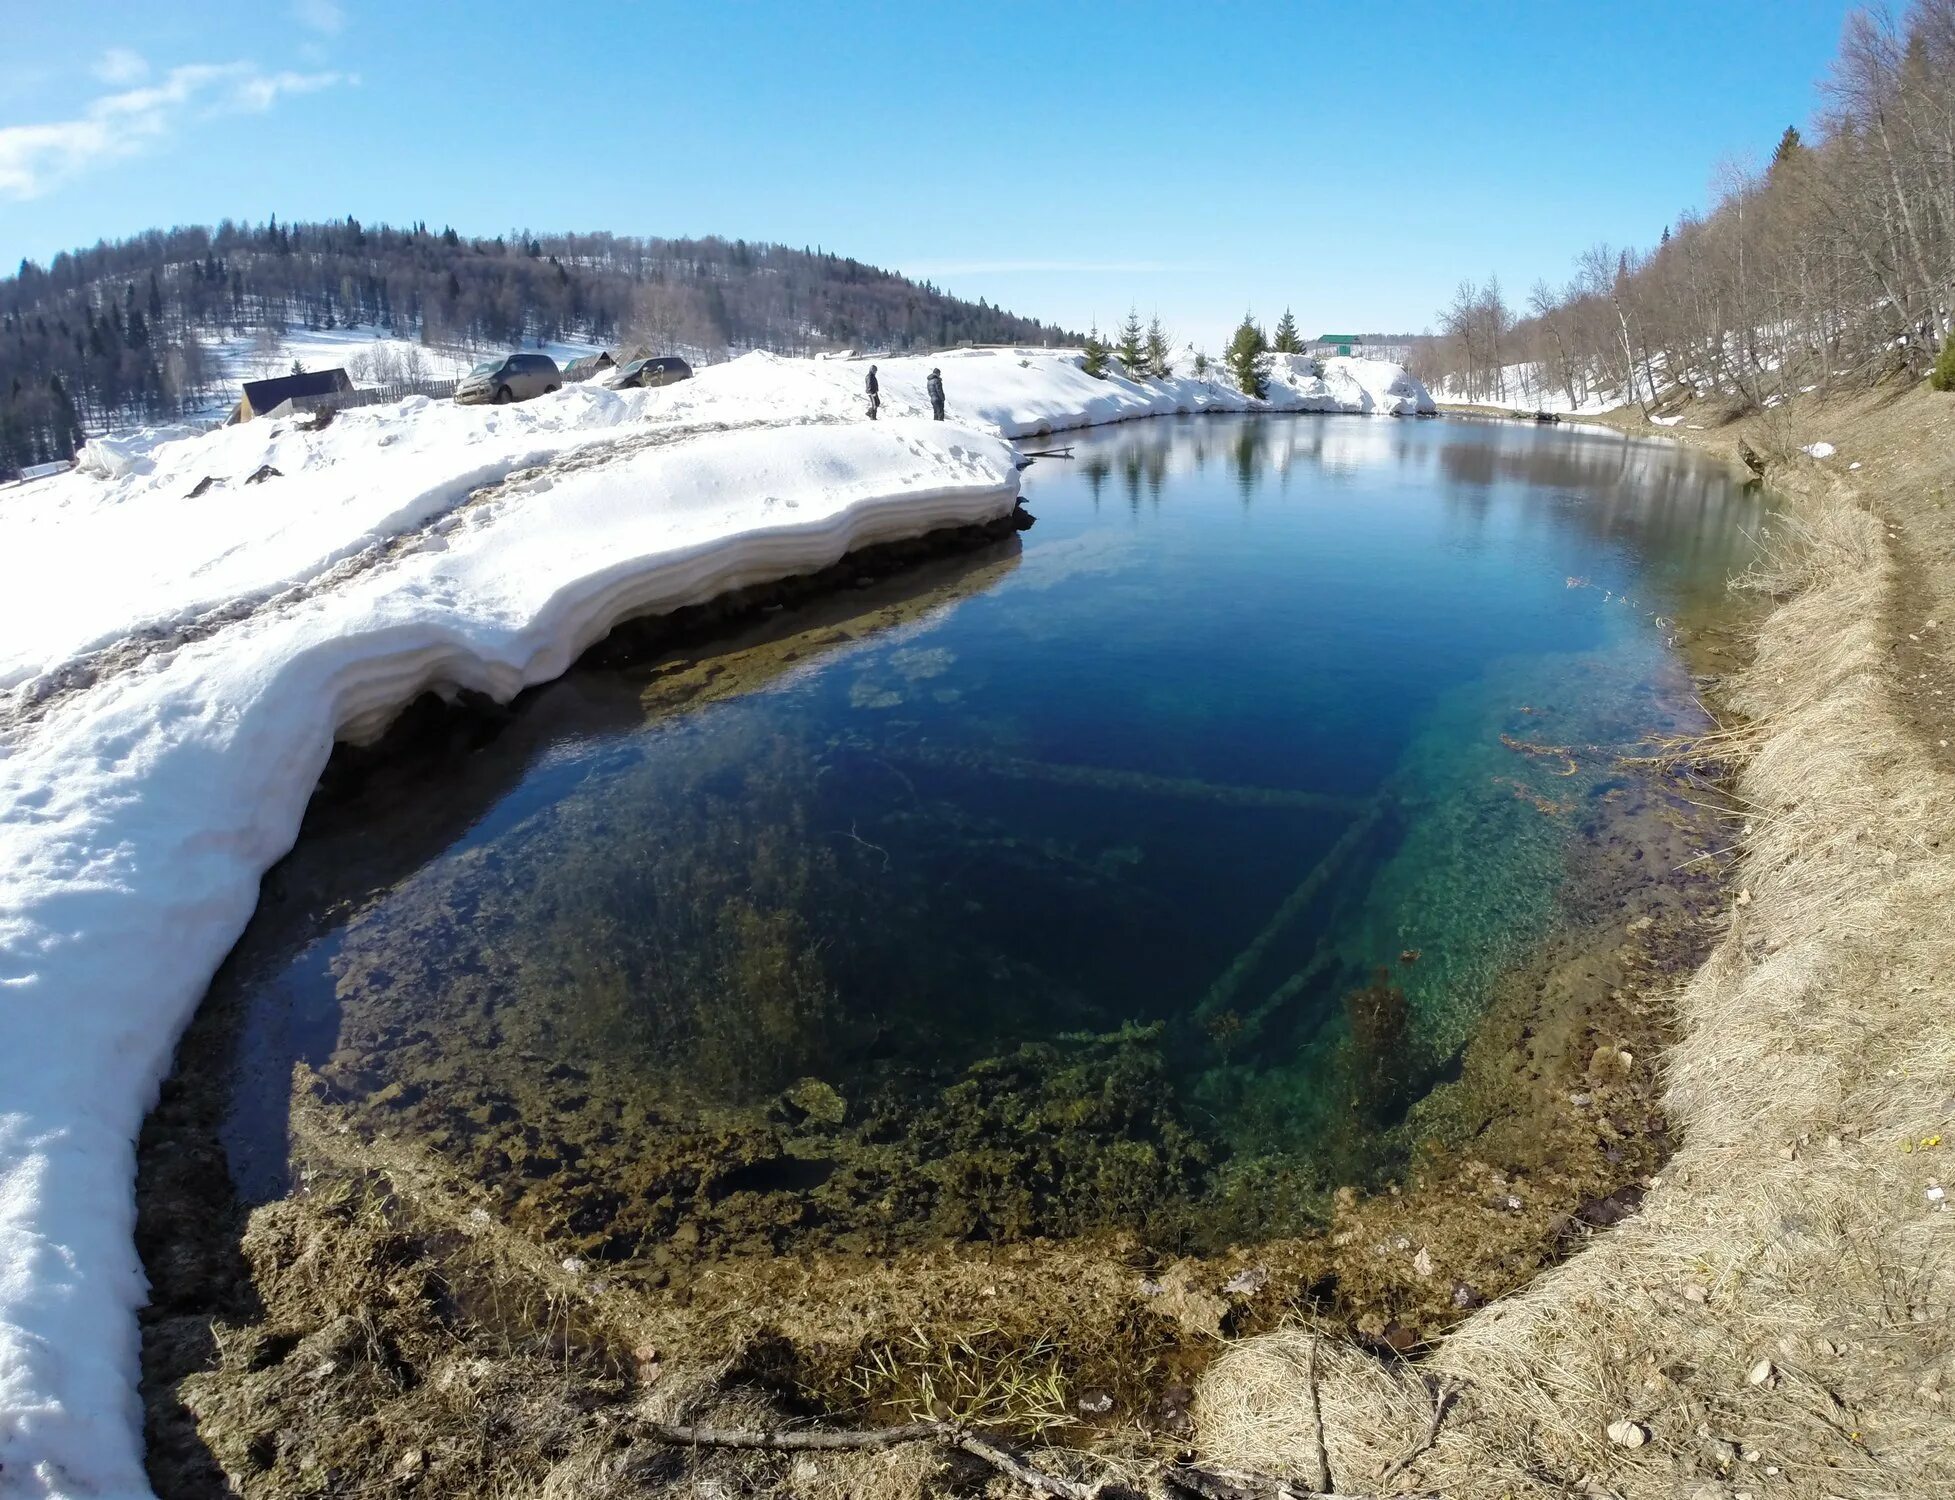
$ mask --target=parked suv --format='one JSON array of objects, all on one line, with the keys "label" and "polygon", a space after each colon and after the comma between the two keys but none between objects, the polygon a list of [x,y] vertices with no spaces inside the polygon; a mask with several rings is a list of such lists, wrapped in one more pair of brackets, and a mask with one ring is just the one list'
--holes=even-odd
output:
[{"label": "parked suv", "polygon": [[605,384],[614,390],[637,387],[649,388],[661,386],[690,378],[693,372],[685,360],[675,356],[639,358],[624,364],[605,378]]},{"label": "parked suv", "polygon": [[453,399],[462,404],[504,404],[528,399],[560,389],[562,377],[556,362],[547,355],[518,353],[478,364],[458,383]]}]

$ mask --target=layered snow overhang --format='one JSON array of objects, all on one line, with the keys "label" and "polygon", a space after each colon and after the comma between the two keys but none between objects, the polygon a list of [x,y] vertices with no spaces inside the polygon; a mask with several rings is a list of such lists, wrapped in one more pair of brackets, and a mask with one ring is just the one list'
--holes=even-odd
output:
[{"label": "layered snow overhang", "polygon": [[[1176,411],[1311,410],[1393,413],[1431,410],[1431,397],[1393,365],[1279,358],[1266,404],[1210,380],[1102,381],[1084,375],[1076,353],[986,349],[882,364],[883,421],[862,421],[862,363],[750,356],[663,391],[614,393],[580,386],[520,407],[463,409],[422,399],[350,412],[317,433],[270,419],[202,435],[122,439],[95,467],[0,494],[0,1496],[144,1497],[136,1313],[147,1291],[134,1246],[135,1139],[183,1027],[253,911],[261,875],[288,850],[335,740],[368,738],[425,689],[470,689],[500,700],[556,676],[619,621],[825,566],[858,547],[1005,517],[1019,492],[1011,437]],[[953,421],[927,422],[922,380],[941,365]]]}]

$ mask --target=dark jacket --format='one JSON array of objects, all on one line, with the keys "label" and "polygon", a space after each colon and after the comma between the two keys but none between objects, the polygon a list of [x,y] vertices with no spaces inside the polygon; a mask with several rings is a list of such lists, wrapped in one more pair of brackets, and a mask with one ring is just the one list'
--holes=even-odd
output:
[{"label": "dark jacket", "polygon": [[943,383],[940,375],[934,372],[928,378],[926,384],[928,394],[933,403],[941,404],[944,399],[944,392]]},{"label": "dark jacket", "polygon": [[875,366],[871,365],[867,372],[865,380],[865,393],[871,397],[879,395],[879,385]]}]

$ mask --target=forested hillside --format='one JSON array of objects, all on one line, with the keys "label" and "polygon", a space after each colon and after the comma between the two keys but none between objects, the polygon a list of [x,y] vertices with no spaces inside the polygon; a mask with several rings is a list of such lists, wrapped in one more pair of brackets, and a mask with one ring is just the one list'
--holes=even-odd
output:
[{"label": "forested hillside", "polygon": [[463,238],[450,229],[368,227],[352,219],[331,222],[176,228],[56,256],[46,268],[27,262],[0,284],[0,471],[72,454],[83,429],[166,419],[207,405],[216,373],[209,346],[259,329],[369,327],[443,346],[512,347],[524,341],[642,342],[711,359],[754,348],[789,354],[850,346],[907,350],[973,342],[1059,342],[1064,330],[946,295],[933,287],[834,253],[741,241],[640,239],[606,234]]},{"label": "forested hillside", "polygon": [[1646,251],[1597,246],[1582,255],[1565,286],[1537,283],[1515,309],[1495,279],[1463,285],[1414,359],[1418,372],[1432,387],[1474,400],[1582,405],[1598,399],[1653,404],[1676,392],[1720,393],[1757,406],[1788,390],[1927,368],[1949,330],[1955,294],[1955,0],[1915,0],[1899,20],[1881,11],[1850,16],[1810,138],[1789,127],[1764,167],[1723,169],[1713,210],[1706,217],[1682,216]]}]

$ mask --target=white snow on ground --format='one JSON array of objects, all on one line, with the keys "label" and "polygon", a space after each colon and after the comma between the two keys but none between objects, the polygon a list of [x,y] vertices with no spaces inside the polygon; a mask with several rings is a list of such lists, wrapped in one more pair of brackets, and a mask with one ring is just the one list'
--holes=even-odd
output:
[{"label": "white snow on ground", "polygon": [[[0,1496],[142,1497],[136,1311],[146,1290],[133,1245],[134,1140],[182,1028],[254,908],[260,875],[289,848],[334,740],[375,735],[401,706],[427,688],[475,689],[500,700],[559,673],[619,620],[825,565],[858,546],[1008,514],[1018,489],[1009,437],[1162,412],[1262,409],[1219,381],[1093,381],[1066,353],[986,350],[882,361],[883,421],[862,421],[862,362],[745,358],[663,391],[613,393],[582,385],[518,407],[461,408],[424,399],[348,412],[316,434],[285,418],[128,446],[110,478],[78,471],[0,496]],[[1283,360],[1271,380],[1275,410],[1430,411],[1430,397],[1393,365]],[[923,377],[942,366],[952,421],[923,419]],[[266,462],[281,476],[244,484]]]},{"label": "white snow on ground", "polygon": [[1810,457],[1816,460],[1821,460],[1833,457],[1837,450],[1833,444],[1823,441],[1803,446],[1802,451]]},{"label": "white snow on ground", "polygon": [[[458,377],[482,359],[512,351],[503,347],[466,348],[454,345],[429,345],[373,327],[310,329],[300,326],[271,331],[262,330],[202,340],[218,393],[199,414],[206,421],[223,419],[235,406],[240,383],[290,374],[295,361],[310,372],[346,367],[356,386],[373,386],[406,379],[446,380]],[[551,355],[561,365],[598,349],[599,345],[560,341],[539,344],[525,343],[522,347]]]},{"label": "white snow on ground", "polygon": [[1492,406],[1511,410],[1544,411],[1561,414],[1595,415],[1621,407],[1625,400],[1618,389],[1577,388],[1577,399],[1571,401],[1567,388],[1548,376],[1539,364],[1524,362],[1503,366],[1498,391],[1469,394],[1449,381],[1439,386],[1433,394],[1441,404]]},{"label": "white snow on ground", "polygon": [[[225,385],[289,374],[295,360],[311,371],[342,367],[354,374],[356,384],[365,384],[361,369],[404,371],[413,366],[427,379],[455,378],[486,357],[512,351],[499,347],[478,349],[424,344],[413,338],[402,338],[375,327],[355,327],[330,330],[290,327],[272,336],[257,332],[219,339],[204,346]],[[551,355],[560,365],[597,350],[599,346],[575,342],[553,342],[521,347]],[[226,411],[236,402],[234,394],[224,405]]]}]

